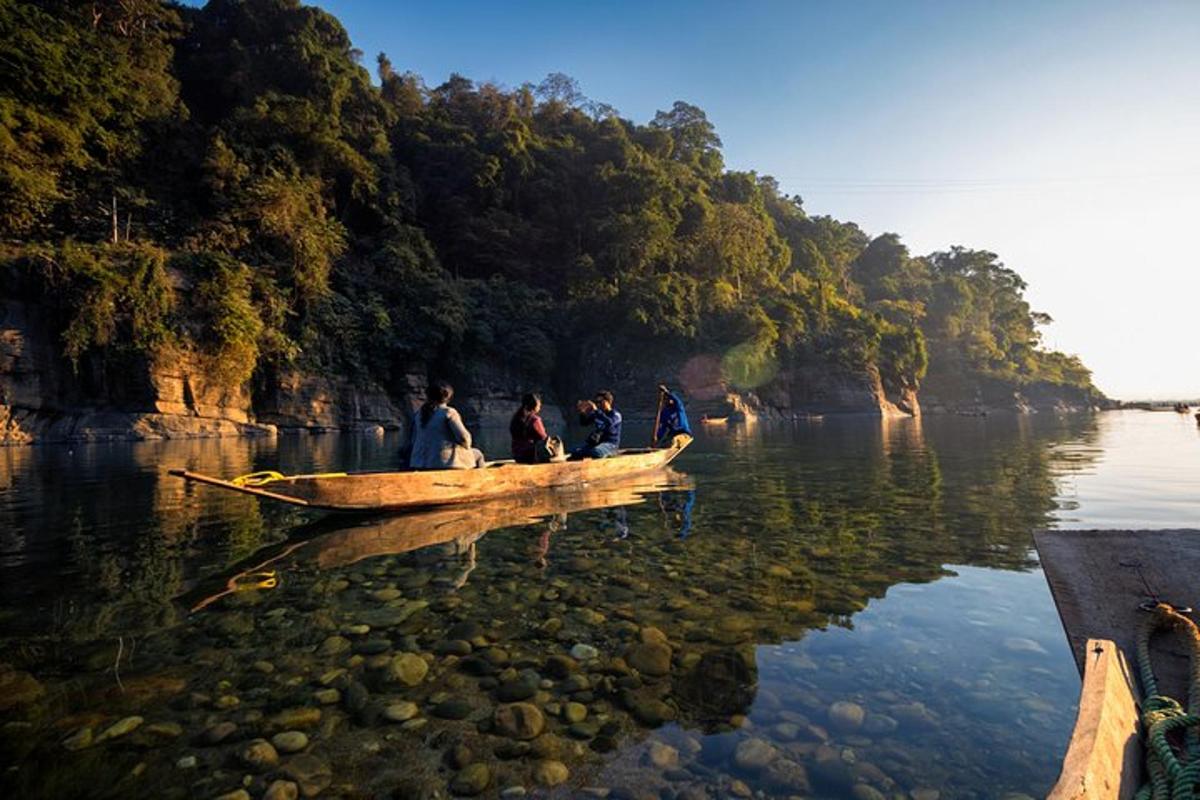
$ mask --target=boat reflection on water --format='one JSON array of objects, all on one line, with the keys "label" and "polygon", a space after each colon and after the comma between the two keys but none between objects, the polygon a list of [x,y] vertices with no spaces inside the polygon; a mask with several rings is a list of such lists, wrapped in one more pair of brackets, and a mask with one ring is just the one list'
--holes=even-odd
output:
[{"label": "boat reflection on water", "polygon": [[475,566],[475,543],[488,532],[499,529],[544,524],[532,557],[543,568],[548,564],[553,535],[566,529],[570,513],[606,509],[605,527],[616,541],[630,536],[626,507],[655,499],[663,513],[664,525],[673,527],[682,539],[690,533],[695,494],[693,480],[684,473],[669,468],[659,472],[600,484],[529,492],[472,504],[399,515],[351,518],[333,515],[295,529],[285,542],[258,552],[236,566],[222,578],[202,581],[178,599],[193,614],[223,598],[239,592],[274,589],[280,585],[282,572],[300,567],[324,570],[351,566],[363,560],[444,546],[448,555],[462,560],[462,572],[452,583],[452,588],[461,588]]}]

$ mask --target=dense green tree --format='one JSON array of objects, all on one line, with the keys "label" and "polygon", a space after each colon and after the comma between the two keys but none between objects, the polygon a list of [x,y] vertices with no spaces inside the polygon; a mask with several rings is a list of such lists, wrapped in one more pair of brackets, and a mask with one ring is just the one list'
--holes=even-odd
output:
[{"label": "dense green tree", "polygon": [[201,9],[148,0],[0,0],[0,236],[6,237],[2,291],[38,298],[57,309],[65,354],[76,362],[120,351],[148,358],[169,348],[188,347],[213,360],[215,376],[242,383],[256,370],[291,364],[392,384],[414,363],[433,367],[501,360],[544,385],[576,338],[601,329],[615,331],[635,348],[724,352],[728,379],[757,387],[784,364],[820,360],[878,369],[887,387],[914,388],[926,370],[952,367],[1010,379],[1091,386],[1079,359],[1043,351],[1036,327],[1049,319],[1030,310],[1020,278],[988,252],[957,249],[914,258],[895,233],[871,239],[855,224],[807,214],[799,197],[785,195],[771,177],[725,170],[720,137],[702,109],[681,100],[642,125],[585,96],[575,80],[558,73],[512,90],[454,75],[434,88],[380,54],[375,86],[343,27],[328,12],[291,0],[211,0]]}]

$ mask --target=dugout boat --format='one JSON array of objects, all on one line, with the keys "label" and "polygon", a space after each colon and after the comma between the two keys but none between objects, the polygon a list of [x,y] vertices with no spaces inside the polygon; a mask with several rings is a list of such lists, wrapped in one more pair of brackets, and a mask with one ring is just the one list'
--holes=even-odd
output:
[{"label": "dugout boat", "polygon": [[1076,722],[1058,780],[1048,796],[1052,800],[1132,800],[1142,785],[1159,780],[1153,797],[1192,797],[1191,788],[1184,786],[1191,771],[1178,768],[1200,758],[1200,748],[1188,743],[1181,733],[1200,722],[1195,716],[1189,727],[1184,710],[1200,714],[1200,635],[1193,610],[1200,601],[1200,530],[1160,530],[1155,531],[1081,530],[1036,532],[1035,545],[1070,646],[1083,680]]},{"label": "dugout boat", "polygon": [[[347,567],[369,558],[397,555],[439,545],[452,545],[456,552],[463,551],[491,530],[535,524],[546,520],[560,520],[568,514],[643,503],[655,495],[665,499],[671,493],[686,493],[694,488],[692,478],[669,467],[656,472],[594,486],[579,486],[535,491],[468,504],[453,505],[415,513],[359,518],[338,515],[324,518],[298,528],[285,541],[254,554],[218,578],[208,578],[189,588],[179,599],[189,612],[196,612],[229,595],[243,592],[276,588],[290,570],[314,568],[320,570]],[[671,517],[677,509],[663,505],[664,516]]]},{"label": "dugout boat", "polygon": [[692,437],[681,433],[663,448],[625,449],[608,458],[538,464],[519,464],[512,461],[490,462],[485,468],[393,472],[332,473],[288,476],[273,472],[261,472],[226,480],[186,470],[170,470],[171,474],[189,481],[294,505],[326,510],[358,512],[419,510],[480,501],[533,491],[594,484],[649,473],[667,466],[691,443]]}]

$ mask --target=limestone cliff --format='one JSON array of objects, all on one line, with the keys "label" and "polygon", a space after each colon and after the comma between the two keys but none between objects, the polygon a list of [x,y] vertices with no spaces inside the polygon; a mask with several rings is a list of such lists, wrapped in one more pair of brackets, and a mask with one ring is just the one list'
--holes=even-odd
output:
[{"label": "limestone cliff", "polygon": [[1027,383],[963,372],[939,371],[926,376],[921,388],[922,403],[928,413],[986,414],[999,412],[1032,413],[1043,411],[1069,412],[1090,410],[1097,401],[1094,395],[1084,388],[1051,383],[1043,381]]},{"label": "limestone cliff", "polygon": [[[663,352],[647,353],[647,349],[613,337],[596,337],[581,346],[570,362],[587,365],[588,370],[571,369],[563,378],[564,394],[585,397],[598,387],[614,390],[626,415],[635,418],[653,418],[656,400],[655,386],[663,381],[685,393],[692,416],[776,419],[789,419],[810,414],[839,413],[859,413],[879,416],[916,415],[921,413],[914,388],[887,392],[875,366],[852,368],[822,360],[777,365],[755,387],[739,387],[728,380],[720,353]],[[638,353],[636,359],[631,359],[629,353]]]}]

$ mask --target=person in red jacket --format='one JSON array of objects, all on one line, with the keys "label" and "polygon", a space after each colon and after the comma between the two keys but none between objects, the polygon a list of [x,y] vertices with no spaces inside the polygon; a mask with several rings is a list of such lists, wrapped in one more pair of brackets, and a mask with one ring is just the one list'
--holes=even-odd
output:
[{"label": "person in red jacket", "polygon": [[548,436],[539,414],[542,405],[540,396],[532,393],[523,396],[521,405],[510,420],[510,432],[512,439],[512,456],[519,463],[538,463],[538,446],[547,440]]}]

